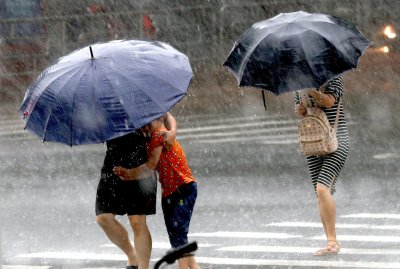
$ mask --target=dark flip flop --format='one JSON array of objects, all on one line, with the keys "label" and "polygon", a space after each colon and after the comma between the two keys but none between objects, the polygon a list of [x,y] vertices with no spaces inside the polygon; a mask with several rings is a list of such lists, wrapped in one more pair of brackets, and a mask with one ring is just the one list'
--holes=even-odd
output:
[{"label": "dark flip flop", "polygon": [[126,269],[138,269],[138,266],[134,265],[130,265],[126,266]]}]

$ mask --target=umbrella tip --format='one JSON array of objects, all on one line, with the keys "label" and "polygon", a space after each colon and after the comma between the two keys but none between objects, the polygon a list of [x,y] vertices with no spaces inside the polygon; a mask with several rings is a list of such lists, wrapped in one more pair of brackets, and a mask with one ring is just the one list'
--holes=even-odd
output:
[{"label": "umbrella tip", "polygon": [[93,47],[89,46],[91,57],[92,61],[94,58],[92,48]]}]

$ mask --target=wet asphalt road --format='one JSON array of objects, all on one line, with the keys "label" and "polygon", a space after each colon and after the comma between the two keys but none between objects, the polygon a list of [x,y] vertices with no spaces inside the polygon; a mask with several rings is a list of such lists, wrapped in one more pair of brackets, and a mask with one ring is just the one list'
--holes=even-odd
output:
[{"label": "wet asphalt road", "polygon": [[[203,268],[400,268],[400,170],[400,150],[398,136],[388,135],[383,143],[381,137],[369,135],[375,130],[365,129],[363,119],[352,119],[349,128],[351,139],[351,153],[338,183],[335,197],[337,201],[338,234],[343,246],[343,253],[337,257],[327,258],[313,258],[311,252],[324,244],[314,193],[309,183],[305,160],[301,157],[296,140],[295,122],[291,119],[271,116],[258,118],[247,117],[234,119],[212,120],[208,117],[193,117],[181,121],[179,136],[199,185],[199,194],[192,221],[190,239],[199,242],[200,248],[196,254]],[[122,268],[124,263],[122,254],[111,245],[95,222],[94,207],[96,188],[105,151],[105,145],[95,145],[74,147],[42,142],[31,134],[21,131],[21,122],[11,119],[0,122],[0,166],[2,177],[0,182],[1,238],[4,269],[13,268],[12,265],[45,266],[49,268]],[[153,236],[154,248],[152,255],[153,262],[168,250],[167,238],[163,223],[161,210],[158,204],[158,214],[147,219]],[[121,221],[126,223],[126,219],[122,216]]]}]

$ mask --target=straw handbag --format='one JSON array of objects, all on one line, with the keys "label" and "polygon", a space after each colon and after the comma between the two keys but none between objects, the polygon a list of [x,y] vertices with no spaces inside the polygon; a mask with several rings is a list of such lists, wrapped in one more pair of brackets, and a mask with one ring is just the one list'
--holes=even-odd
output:
[{"label": "straw handbag", "polygon": [[339,108],[340,104],[338,104],[334,126],[331,126],[325,113],[321,108],[314,106],[310,106],[310,101],[307,93],[302,92],[301,95],[303,102],[306,107],[306,116],[300,120],[298,125],[300,148],[304,156],[322,156],[327,155],[336,151],[338,146],[338,143],[336,135],[339,115]]}]

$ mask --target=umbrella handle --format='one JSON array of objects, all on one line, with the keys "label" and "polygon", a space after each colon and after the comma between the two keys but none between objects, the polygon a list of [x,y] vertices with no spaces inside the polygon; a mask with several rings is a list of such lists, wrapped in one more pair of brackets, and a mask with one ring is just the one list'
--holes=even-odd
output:
[{"label": "umbrella handle", "polygon": [[93,60],[94,58],[92,48],[90,45],[89,47],[91,55],[91,59]]},{"label": "umbrella handle", "polygon": [[265,96],[264,90],[261,90],[262,93],[263,103],[265,110],[267,111],[266,101]]}]

